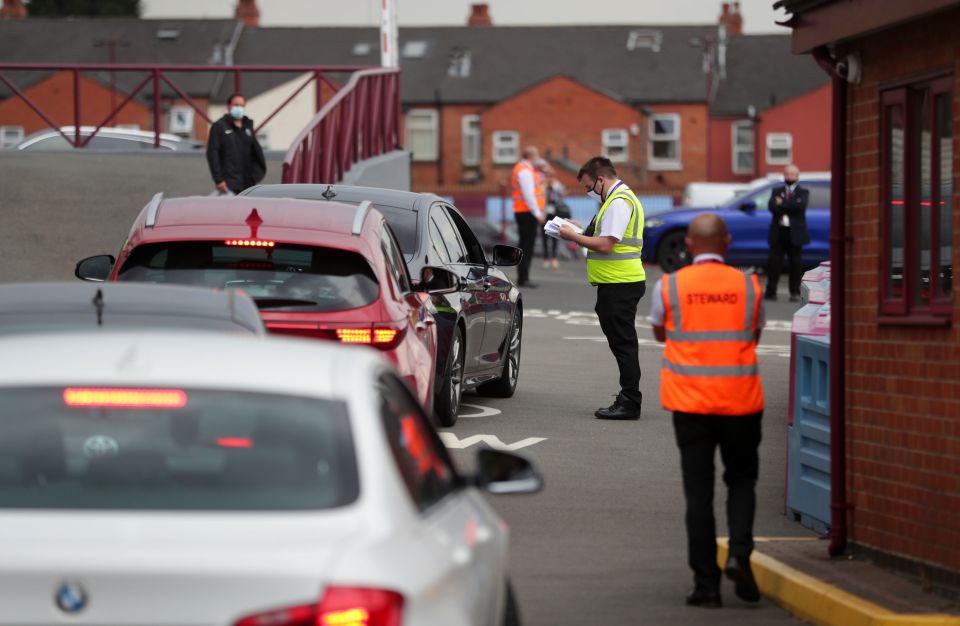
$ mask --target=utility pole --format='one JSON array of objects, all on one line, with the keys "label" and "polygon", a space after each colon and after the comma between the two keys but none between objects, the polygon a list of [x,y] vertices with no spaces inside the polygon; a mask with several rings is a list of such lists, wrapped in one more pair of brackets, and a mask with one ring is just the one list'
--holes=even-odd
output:
[{"label": "utility pole", "polygon": [[382,5],[381,9],[381,65],[384,67],[392,67],[394,68],[399,66],[399,55],[397,46],[398,42],[398,31],[396,5],[397,0],[381,0]]},{"label": "utility pole", "polygon": [[[101,47],[106,46],[108,51],[108,59],[111,66],[116,65],[117,61],[117,47],[127,47],[131,44],[128,41],[114,38],[109,39],[99,39],[94,42],[94,47]],[[111,67],[110,72],[111,102],[111,111],[116,111],[116,98],[117,94],[116,75],[115,69]]]}]

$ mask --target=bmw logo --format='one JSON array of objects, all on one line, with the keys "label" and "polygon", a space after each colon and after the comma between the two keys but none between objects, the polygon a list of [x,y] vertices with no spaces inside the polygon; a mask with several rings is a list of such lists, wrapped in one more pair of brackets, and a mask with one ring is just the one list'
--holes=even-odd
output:
[{"label": "bmw logo", "polygon": [[56,604],[60,610],[66,613],[77,613],[83,610],[88,604],[88,596],[82,586],[76,583],[66,582],[61,585],[56,592],[55,597]]}]

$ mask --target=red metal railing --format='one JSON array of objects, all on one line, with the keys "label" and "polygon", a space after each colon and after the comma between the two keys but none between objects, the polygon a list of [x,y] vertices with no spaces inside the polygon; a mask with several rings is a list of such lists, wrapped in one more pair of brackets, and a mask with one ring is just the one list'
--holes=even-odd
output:
[{"label": "red metal railing", "polygon": [[284,183],[338,183],[355,162],[401,148],[399,131],[400,113],[399,69],[394,68],[363,69],[354,73],[348,83],[328,101],[294,140],[284,158],[282,179]]},{"label": "red metal railing", "polygon": [[[167,87],[208,122],[212,123],[204,108],[188,95],[169,75],[180,73],[224,73],[233,75],[233,91],[242,92],[242,77],[244,73],[279,73],[300,74],[309,73],[309,77],[282,103],[256,127],[257,132],[308,86],[313,84],[316,92],[316,107],[320,112],[311,122],[311,127],[328,107],[322,107],[322,90],[324,83],[335,92],[340,88],[326,75],[352,73],[353,77],[346,87],[355,87],[359,75],[383,70],[371,70],[366,66],[261,65],[234,65],[226,66],[202,65],[97,64],[0,63],[0,81],[51,127],[59,132],[72,147],[79,148],[85,147],[101,128],[108,125],[128,103],[144,90],[152,96],[152,113],[155,148],[160,146],[162,127],[163,84]],[[73,80],[73,138],[69,137],[51,117],[5,75],[4,71],[36,71],[71,72]],[[80,80],[82,72],[120,72],[141,73],[145,76],[126,96],[95,128],[89,136],[81,137],[82,102],[81,97]],[[397,113],[389,115],[395,124],[399,114],[399,83],[395,79],[392,83],[397,99]],[[337,92],[331,103],[344,101]],[[352,105],[350,115],[356,115],[356,105]],[[356,102],[356,96],[351,96],[350,102]],[[397,70],[385,70],[396,75]]]}]

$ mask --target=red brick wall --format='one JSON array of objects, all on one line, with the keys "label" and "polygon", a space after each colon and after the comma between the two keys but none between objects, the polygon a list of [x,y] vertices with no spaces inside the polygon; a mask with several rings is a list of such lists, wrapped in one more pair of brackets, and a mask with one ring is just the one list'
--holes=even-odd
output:
[{"label": "red brick wall", "polygon": [[847,229],[851,240],[847,257],[847,339],[846,350],[847,451],[851,538],[857,543],[956,571],[960,570],[960,329],[956,301],[951,328],[933,328],[878,325],[881,233],[880,192],[880,90],[883,85],[951,67],[954,75],[954,129],[953,266],[960,256],[960,204],[958,172],[960,101],[960,48],[955,41],[960,24],[960,10],[953,10],[890,31],[882,32],[849,44],[841,53],[857,50],[862,54],[864,73],[862,84],[849,88],[847,139],[848,153]]}]

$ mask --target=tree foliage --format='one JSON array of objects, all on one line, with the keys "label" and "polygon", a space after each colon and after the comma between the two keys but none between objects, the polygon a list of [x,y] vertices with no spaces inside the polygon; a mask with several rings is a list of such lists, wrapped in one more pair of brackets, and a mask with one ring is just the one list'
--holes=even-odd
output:
[{"label": "tree foliage", "polygon": [[26,7],[30,16],[49,16],[56,17],[79,16],[114,16],[139,17],[141,11],[140,0],[28,0]]}]

